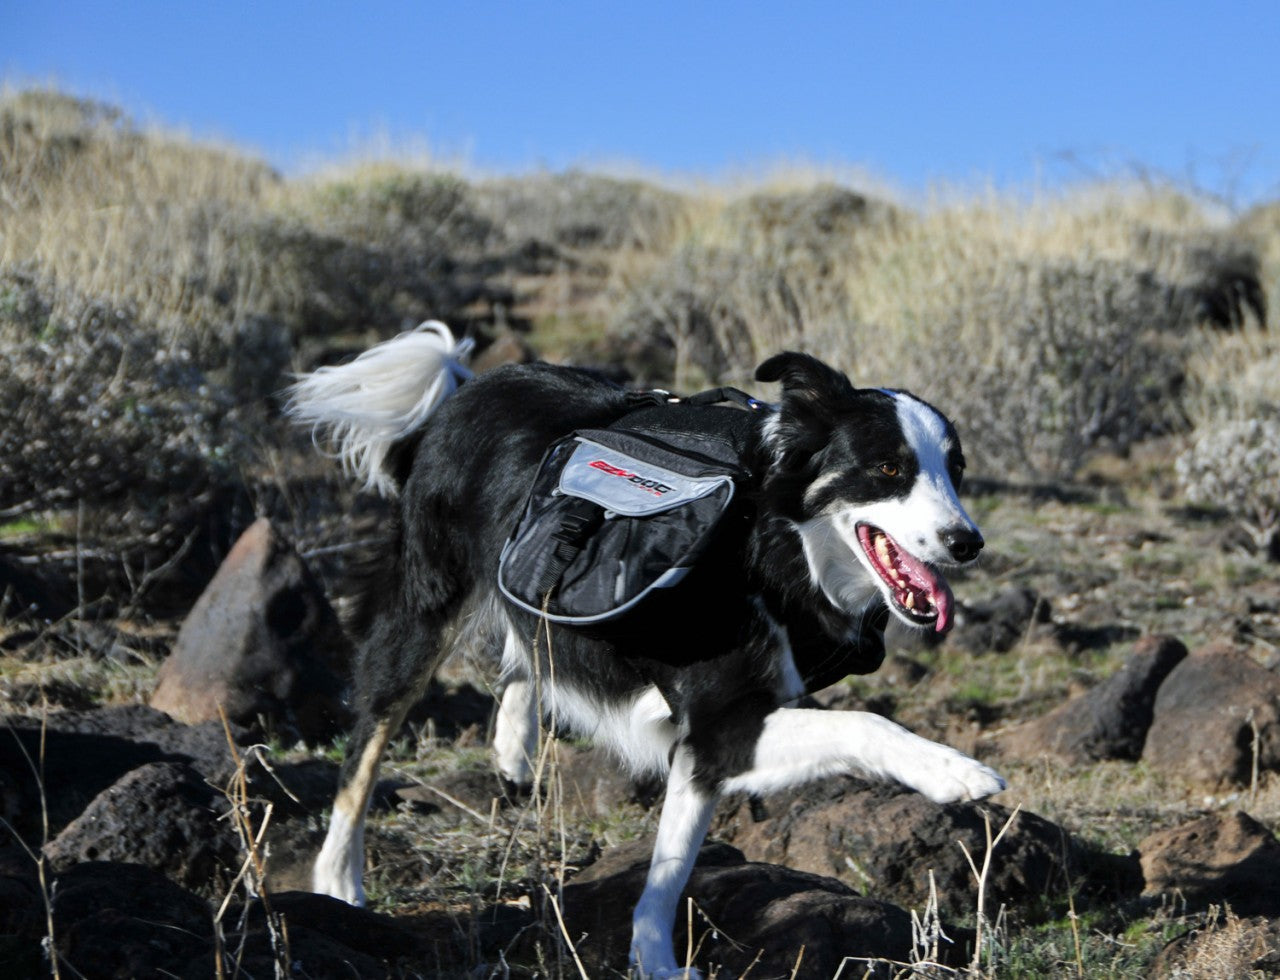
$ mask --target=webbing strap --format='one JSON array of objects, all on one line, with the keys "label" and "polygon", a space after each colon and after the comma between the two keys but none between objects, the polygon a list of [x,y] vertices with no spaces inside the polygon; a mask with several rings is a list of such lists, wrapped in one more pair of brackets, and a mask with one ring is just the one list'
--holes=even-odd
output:
[{"label": "webbing strap", "polygon": [[557,543],[549,558],[538,584],[538,594],[545,596],[556,589],[565,570],[579,554],[588,538],[597,530],[604,520],[604,510],[598,504],[582,499],[577,507],[563,516],[559,527],[551,536]]},{"label": "webbing strap", "polygon": [[718,404],[728,401],[753,410],[763,407],[764,403],[735,388],[726,386],[711,389],[680,399],[683,404],[695,406]]}]

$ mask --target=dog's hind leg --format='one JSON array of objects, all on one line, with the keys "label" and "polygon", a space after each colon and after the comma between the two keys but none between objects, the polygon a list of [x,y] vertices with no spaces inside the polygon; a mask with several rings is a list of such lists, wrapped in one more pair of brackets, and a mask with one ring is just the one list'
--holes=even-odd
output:
[{"label": "dog's hind leg", "polygon": [[631,961],[640,976],[656,978],[686,977],[697,980],[701,975],[698,971],[679,967],[675,958],[672,936],[680,895],[686,884],[707,831],[718,796],[694,779],[693,753],[686,745],[680,745],[675,748],[646,885],[633,916]]},{"label": "dog's hind leg", "polygon": [[327,835],[313,868],[313,891],[330,895],[357,906],[364,906],[366,898],[363,886],[364,844],[364,825],[369,802],[378,773],[380,760],[388,742],[402,721],[409,706],[386,717],[361,719],[353,733],[341,771]]},{"label": "dog's hind leg", "polygon": [[364,828],[368,806],[378,776],[380,760],[387,745],[398,730],[411,706],[421,697],[442,655],[441,629],[427,629],[399,616],[381,620],[361,646],[356,675],[356,704],[359,716],[350,738],[341,770],[328,833],[313,868],[313,890],[363,907]]},{"label": "dog's hind leg", "polygon": [[915,735],[886,718],[868,712],[778,708],[766,716],[750,768],[727,779],[722,788],[725,793],[739,791],[761,795],[834,774],[850,774],[897,781],[938,802],[981,799],[1007,788],[1004,780],[994,770],[952,748]]}]

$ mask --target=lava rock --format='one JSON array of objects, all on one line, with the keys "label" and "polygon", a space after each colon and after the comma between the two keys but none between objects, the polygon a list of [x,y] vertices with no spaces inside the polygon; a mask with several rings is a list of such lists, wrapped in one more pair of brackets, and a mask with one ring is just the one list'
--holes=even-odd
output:
[{"label": "lava rock", "polygon": [[939,908],[945,917],[972,916],[978,887],[960,844],[964,845],[980,867],[987,849],[988,817],[993,838],[1011,818],[1012,823],[996,847],[986,883],[986,902],[991,910],[1002,904],[1027,916],[1039,915],[1054,898],[1065,897],[1070,883],[1083,871],[1081,851],[1066,830],[1039,816],[1023,811],[1014,816],[1008,808],[990,802],[938,804],[899,786],[864,783],[854,779],[836,779],[768,797],[762,805],[744,801],[718,821],[717,832],[743,850],[748,859],[780,863],[814,873],[832,875],[870,895],[908,907],[923,908],[930,898],[930,871],[936,884]]},{"label": "lava rock", "polygon": [[1035,624],[1049,623],[1051,615],[1049,603],[1030,588],[1014,588],[1004,592],[983,603],[965,604],[958,610],[956,626],[948,638],[950,643],[972,653],[1007,652],[1023,639]]},{"label": "lava rock", "polygon": [[1148,636],[1139,641],[1120,669],[1109,678],[1087,692],[1062,704],[1045,715],[1007,733],[999,739],[1000,750],[1018,758],[1031,759],[1049,754],[1079,764],[1106,759],[1136,760],[1140,758],[1153,717],[1155,700],[1161,685],[1171,672],[1187,655],[1187,648],[1174,637]]},{"label": "lava rock", "polygon": [[[911,919],[904,909],[858,895],[852,888],[831,878],[745,860],[740,851],[721,843],[704,844],[685,893],[694,902],[694,938],[697,965],[710,975],[733,976],[790,976],[799,962],[799,976],[834,976],[847,956],[905,962],[911,950]],[[588,937],[575,948],[591,976],[611,970],[625,969],[631,937],[631,915],[647,877],[652,839],[614,847],[563,888],[563,913],[570,935]],[[675,947],[680,956],[688,944],[686,913],[676,916]],[[856,973],[865,975],[861,962]]]},{"label": "lava rock", "polygon": [[1280,915],[1280,843],[1263,825],[1242,811],[1215,813],[1179,826],[1152,834],[1138,846],[1147,897],[1173,893],[1194,905],[1228,902],[1238,914]]},{"label": "lava rock", "polygon": [[1182,660],[1161,684],[1153,706],[1153,718],[1141,757],[1158,771],[1210,785],[1249,785],[1254,771],[1263,772],[1280,768],[1280,677],[1255,663],[1247,654],[1220,643],[1200,650]]},{"label": "lava rock", "polygon": [[[79,814],[95,797],[133,769],[155,762],[187,763],[215,785],[223,785],[235,769],[225,730],[219,722],[189,727],[177,723],[163,713],[139,704],[52,713],[43,720],[26,717],[7,719],[0,733],[0,813],[25,840],[37,847],[42,833],[42,807],[47,807],[49,830],[55,834]],[[245,731],[232,727],[232,737],[239,745],[248,742]]]},{"label": "lava rock", "polygon": [[239,840],[225,817],[230,803],[189,766],[181,763],[150,763],[132,771],[100,794],[44,850],[55,869],[64,869],[76,863],[102,860],[143,865],[165,873],[170,879],[208,898],[224,895],[240,864]]},{"label": "lava rock", "polygon": [[323,592],[292,547],[263,517],[243,533],[183,624],[173,652],[161,667],[151,705],[190,725],[219,718],[219,705],[231,720],[247,725],[264,718],[273,726],[315,742],[332,736],[345,727],[348,719],[340,697],[350,658],[350,646]]}]

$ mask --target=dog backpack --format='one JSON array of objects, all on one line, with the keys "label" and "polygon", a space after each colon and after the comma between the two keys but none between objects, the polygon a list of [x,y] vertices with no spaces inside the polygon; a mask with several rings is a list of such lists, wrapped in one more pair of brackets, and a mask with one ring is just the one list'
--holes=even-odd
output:
[{"label": "dog backpack", "polygon": [[[734,389],[717,389],[680,400],[635,410],[607,428],[580,430],[552,445],[544,456],[518,524],[501,552],[497,585],[514,604],[559,623],[586,625],[605,622],[627,614],[656,590],[674,588],[696,564],[733,504],[738,484],[748,476],[745,461],[755,411],[763,404]],[[742,407],[717,405],[730,399]]]}]

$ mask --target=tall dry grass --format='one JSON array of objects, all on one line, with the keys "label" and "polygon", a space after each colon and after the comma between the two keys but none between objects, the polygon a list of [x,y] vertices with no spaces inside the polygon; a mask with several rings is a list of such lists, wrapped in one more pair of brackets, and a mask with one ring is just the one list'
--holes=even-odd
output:
[{"label": "tall dry grass", "polygon": [[753,364],[781,346],[804,347],[848,369],[859,383],[907,387],[945,406],[971,435],[982,469],[1045,478],[1070,477],[1097,451],[1125,451],[1138,440],[1187,428],[1187,358],[1214,350],[1218,338],[1203,328],[1229,333],[1247,324],[1263,326],[1265,307],[1255,246],[1191,198],[1166,188],[1094,187],[1026,200],[991,193],[911,211],[832,185],[757,194],[725,202],[690,233],[665,263],[626,283],[615,328],[664,340],[678,382],[746,381]]},{"label": "tall dry grass", "polygon": [[0,270],[21,270],[37,279],[53,320],[72,321],[77,296],[125,312],[135,327],[190,346],[198,365],[251,398],[267,393],[304,342],[323,345],[338,335],[382,336],[427,316],[452,318],[482,333],[525,309],[552,357],[617,359],[643,380],[687,389],[711,383],[749,384],[753,365],[781,347],[806,348],[848,369],[859,383],[908,387],[948,409],[968,435],[976,469],[1031,478],[1069,478],[1098,452],[1124,452],[1139,439],[1186,430],[1227,403],[1257,401],[1250,385],[1267,397],[1274,339],[1265,320],[1265,290],[1280,273],[1280,229],[1266,208],[1234,226],[1214,206],[1165,185],[1095,185],[1029,197],[989,192],[941,197],[914,209],[805,172],[756,184],[669,189],[651,182],[577,173],[476,180],[427,162],[365,161],[289,181],[235,151],[137,129],[108,106],[49,91],[26,91],[0,98]]},{"label": "tall dry grass", "polygon": [[3,211],[0,264],[29,268],[107,304],[129,307],[143,321],[174,330],[244,314],[268,276],[264,265],[249,262],[237,242],[236,228],[279,191],[279,178],[264,164],[236,153],[161,134],[139,132],[109,106],[48,91],[6,92],[0,105],[0,207]]}]

